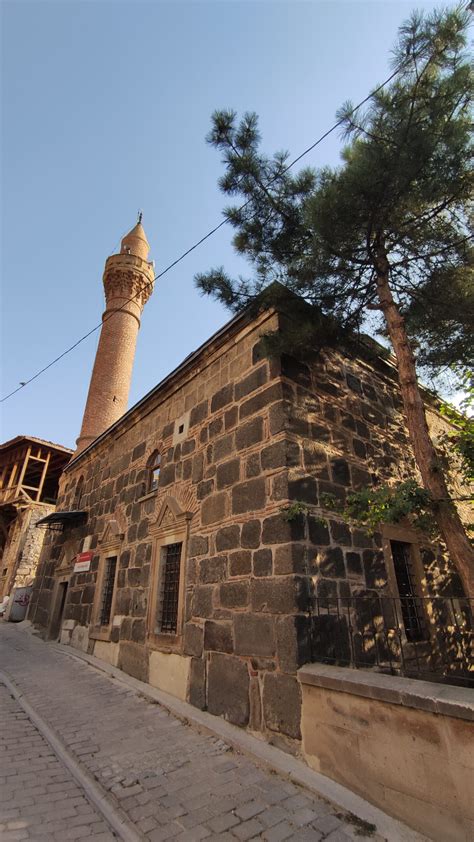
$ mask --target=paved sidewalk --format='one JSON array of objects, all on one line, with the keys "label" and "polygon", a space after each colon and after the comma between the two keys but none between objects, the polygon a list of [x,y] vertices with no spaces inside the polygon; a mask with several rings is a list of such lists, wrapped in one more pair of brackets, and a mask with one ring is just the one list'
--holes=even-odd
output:
[{"label": "paved sidewalk", "polygon": [[113,842],[116,838],[109,830],[101,815],[94,810],[72,778],[66,771],[49,746],[7,690],[0,684],[0,839],[4,842],[16,840],[59,840],[77,840],[86,838],[98,842]]},{"label": "paved sidewalk", "polygon": [[[53,730],[70,752],[116,800],[145,840],[153,842],[169,839],[185,842],[203,839],[225,841],[260,839],[276,842],[283,840],[346,842],[351,839],[380,841],[383,837],[350,821],[334,805],[258,766],[250,759],[234,752],[216,736],[199,733],[147,699],[81,661],[73,660],[12,624],[0,623],[0,664],[36,711]],[[22,751],[20,732],[34,733],[35,740],[27,759],[21,761],[23,769],[33,763],[38,787],[49,791],[42,781],[56,763],[58,780],[71,787],[68,797],[71,815],[62,815],[63,827],[47,838],[64,840],[78,838],[77,816],[87,808],[90,816],[95,812],[77,790],[50,750],[7,693],[7,706],[17,723],[8,741],[11,759],[3,771],[14,770],[16,745],[18,754]],[[46,839],[36,825],[34,829],[10,828],[5,839]],[[48,816],[56,808],[39,789],[36,793],[36,815]],[[89,826],[94,831],[83,835],[96,841],[116,838],[105,826],[95,826],[91,820]],[[21,803],[14,807],[20,812],[10,820],[30,822],[29,804]]]}]

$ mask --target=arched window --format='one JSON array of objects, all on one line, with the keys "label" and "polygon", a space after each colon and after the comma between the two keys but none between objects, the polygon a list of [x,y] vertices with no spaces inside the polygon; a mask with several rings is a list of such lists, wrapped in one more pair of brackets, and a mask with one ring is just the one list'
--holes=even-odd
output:
[{"label": "arched window", "polygon": [[155,450],[148,459],[147,464],[146,494],[158,490],[161,462],[161,456],[157,449]]},{"label": "arched window", "polygon": [[81,508],[82,498],[83,494],[84,476],[80,476],[77,482],[75,491],[74,500],[74,510],[79,511]]}]

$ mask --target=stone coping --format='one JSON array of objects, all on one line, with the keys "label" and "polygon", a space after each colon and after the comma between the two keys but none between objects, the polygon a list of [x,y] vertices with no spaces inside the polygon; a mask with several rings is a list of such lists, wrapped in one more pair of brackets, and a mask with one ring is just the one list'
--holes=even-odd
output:
[{"label": "stone coping", "polygon": [[437,714],[474,721],[474,689],[396,676],[387,675],[375,671],[334,666],[320,663],[311,663],[300,668],[297,673],[300,684],[314,686],[364,697],[388,703],[401,705]]}]

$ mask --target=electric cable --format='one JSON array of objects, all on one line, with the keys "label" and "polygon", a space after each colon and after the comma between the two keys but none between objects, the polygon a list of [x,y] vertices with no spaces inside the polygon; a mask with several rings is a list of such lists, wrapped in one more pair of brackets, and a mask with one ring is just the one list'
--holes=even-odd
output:
[{"label": "electric cable", "polygon": [[[99,330],[105,322],[117,313],[122,312],[124,307],[140,295],[147,287],[152,285],[166,274],[221,228],[229,222],[230,218],[226,217],[178,257],[146,284],[134,295],[125,301],[121,308],[113,311],[70,346],[27,380],[20,383],[20,385],[0,400],[1,404],[23,389],[43,374],[67,355],[93,334]],[[341,118],[335,123],[314,142],[295,158],[289,164],[264,186],[268,187],[314,149],[343,123],[346,118]],[[350,113],[354,113],[365,104],[394,79],[396,75],[400,72],[404,65],[402,64],[392,72],[390,76],[355,106]],[[250,198],[238,208],[239,213],[251,202]]]}]

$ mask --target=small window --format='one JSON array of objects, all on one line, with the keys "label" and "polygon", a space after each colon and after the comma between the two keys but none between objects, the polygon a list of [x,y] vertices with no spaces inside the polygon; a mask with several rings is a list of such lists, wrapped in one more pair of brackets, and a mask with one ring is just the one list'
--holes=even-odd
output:
[{"label": "small window", "polygon": [[161,464],[161,456],[158,451],[154,451],[147,462],[147,479],[145,493],[150,493],[158,489]]},{"label": "small window", "polygon": [[418,641],[426,638],[426,634],[423,614],[422,601],[417,593],[416,578],[413,562],[411,544],[399,541],[391,541],[390,543],[400,603],[401,613],[406,635],[408,641]]},{"label": "small window", "polygon": [[100,607],[99,618],[99,624],[102,626],[106,626],[110,624],[113,597],[115,582],[115,578],[117,563],[117,557],[115,556],[106,559]]},{"label": "small window", "polygon": [[178,629],[178,612],[182,543],[175,543],[162,547],[162,566],[160,580],[160,591],[158,605],[158,614],[157,633],[166,634],[176,634]]}]

